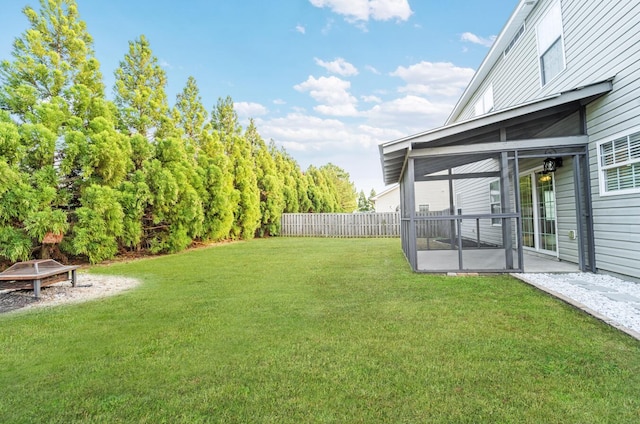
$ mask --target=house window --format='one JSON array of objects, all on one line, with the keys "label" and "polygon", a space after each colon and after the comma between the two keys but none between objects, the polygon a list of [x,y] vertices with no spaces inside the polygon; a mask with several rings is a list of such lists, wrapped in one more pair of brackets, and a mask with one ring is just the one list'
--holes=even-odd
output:
[{"label": "house window", "polygon": [[[501,181],[497,180],[490,183],[490,213],[492,214],[501,213],[501,199],[500,182]],[[495,226],[502,226],[502,218],[491,218],[491,224]]]},{"label": "house window", "polygon": [[510,51],[517,43],[518,42],[525,31],[525,24],[523,24],[519,29],[510,42],[504,51],[505,58]]},{"label": "house window", "polygon": [[599,164],[601,172],[601,193],[606,194],[620,194],[632,192],[640,192],[640,132],[635,132],[630,135],[616,138],[616,139],[604,142],[599,145]]},{"label": "house window", "polygon": [[547,13],[537,27],[537,42],[542,86],[545,85],[565,69],[565,64],[563,38],[562,15],[560,2],[556,2]]},{"label": "house window", "polygon": [[485,91],[481,97],[475,105],[475,115],[478,116],[491,112],[494,108],[494,104],[493,87],[491,84]]}]

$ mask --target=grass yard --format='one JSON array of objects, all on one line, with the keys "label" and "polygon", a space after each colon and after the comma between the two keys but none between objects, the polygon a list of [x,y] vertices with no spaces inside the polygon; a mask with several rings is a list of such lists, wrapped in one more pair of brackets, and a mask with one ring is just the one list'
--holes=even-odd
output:
[{"label": "grass yard", "polygon": [[508,276],[452,277],[413,274],[404,260],[397,239],[270,239],[215,246],[174,255],[92,268],[92,272],[139,277],[145,284],[123,295],[82,304],[0,315],[0,422],[5,423],[187,423],[210,422],[241,423],[640,423],[640,342]]}]

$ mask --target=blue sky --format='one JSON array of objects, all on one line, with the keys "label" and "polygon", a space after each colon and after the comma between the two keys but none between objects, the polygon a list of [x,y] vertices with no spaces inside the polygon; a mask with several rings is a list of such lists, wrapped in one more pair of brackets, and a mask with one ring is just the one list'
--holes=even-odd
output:
[{"label": "blue sky", "polygon": [[[108,96],[112,98],[113,74],[128,49],[128,42],[144,34],[168,76],[167,92],[171,106],[191,75],[197,80],[205,107],[210,111],[220,97],[231,96],[244,126],[251,116],[265,141],[273,140],[288,151],[304,169],[311,164],[318,166],[331,162],[348,171],[358,190],[384,190],[377,144],[442,125],[458,98],[487,53],[493,37],[499,34],[519,0],[317,0],[153,0],[77,0],[80,15],[94,39],[96,56],[100,62]],[[0,0],[0,59],[10,59],[12,41],[27,29],[27,21],[21,11],[24,6],[38,7],[38,0]]]}]

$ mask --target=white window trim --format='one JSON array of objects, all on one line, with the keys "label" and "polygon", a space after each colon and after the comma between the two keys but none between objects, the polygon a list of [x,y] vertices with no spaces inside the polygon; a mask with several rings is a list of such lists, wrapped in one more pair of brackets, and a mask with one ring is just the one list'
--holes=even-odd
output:
[{"label": "white window trim", "polygon": [[475,102],[474,109],[475,116],[481,116],[487,114],[491,112],[495,109],[495,100],[494,95],[493,84],[490,84],[483,92],[479,99]]},{"label": "white window trim", "polygon": [[616,134],[603,139],[597,142],[596,149],[596,156],[598,168],[599,194],[602,197],[614,196],[632,194],[640,193],[640,187],[619,190],[607,191],[606,188],[606,179],[604,175],[605,169],[602,165],[601,147],[602,145],[623,137],[627,137],[633,134],[640,132],[640,126],[636,126],[622,132],[616,133]]},{"label": "white window trim", "polygon": [[[498,204],[500,207],[500,213],[502,213],[502,194],[500,186],[500,179],[496,179],[489,182],[489,200],[490,212],[488,213],[492,214],[493,212],[493,205]],[[493,202],[491,198],[491,188],[492,184],[496,183],[497,182],[499,187],[500,193],[500,201],[498,202]],[[491,218],[491,226],[496,227],[502,227],[502,219],[500,218]],[[498,220],[495,223],[494,220]]]},{"label": "white window trim", "polygon": [[[564,23],[562,20],[562,7],[560,1],[557,0],[544,14],[536,26],[536,41],[538,58],[539,78],[541,88],[546,86],[563,74],[567,67],[566,58],[564,28]],[[548,81],[544,81],[542,63],[542,56],[552,47],[555,42],[550,44],[545,51],[540,51],[539,39],[539,35],[538,35],[540,23],[544,21],[556,5],[560,8],[561,23],[560,28],[560,34],[559,36],[562,49],[562,57],[563,67],[561,71]],[[559,39],[557,38],[553,40]]]}]

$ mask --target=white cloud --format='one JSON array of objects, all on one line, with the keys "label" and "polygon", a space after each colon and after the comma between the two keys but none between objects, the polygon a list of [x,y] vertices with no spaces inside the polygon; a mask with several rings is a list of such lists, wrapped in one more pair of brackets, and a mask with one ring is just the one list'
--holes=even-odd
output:
[{"label": "white cloud", "polygon": [[374,74],[378,75],[382,74],[376,68],[370,65],[366,65],[365,68],[368,71]]},{"label": "white cloud", "polygon": [[412,13],[413,13],[409,5],[408,0],[371,0],[369,3],[372,16],[374,20],[380,20],[384,21],[392,19],[396,19],[404,21],[408,20]]},{"label": "white cloud", "polygon": [[370,148],[375,147],[382,142],[401,137],[406,134],[394,129],[373,126],[365,124],[348,124],[340,120],[332,118],[322,118],[302,113],[292,113],[283,117],[271,119],[256,119],[256,125],[264,139],[272,139],[289,150],[300,152],[317,152],[331,150],[342,152],[352,152],[362,148]]},{"label": "white cloud", "polygon": [[453,106],[453,102],[440,102],[436,103],[419,96],[413,95],[408,95],[375,106],[363,114],[368,118],[369,123],[373,123],[377,127],[384,127],[393,128],[401,133],[400,137],[427,130],[428,129],[440,126],[444,123]]},{"label": "white cloud", "polygon": [[282,99],[276,99],[272,102],[277,105],[282,105],[286,104],[286,101]]},{"label": "white cloud", "polygon": [[371,96],[361,96],[361,98],[364,102],[371,103],[382,103],[382,99],[377,96],[369,95]]},{"label": "white cloud", "polygon": [[481,37],[469,32],[466,32],[461,35],[461,41],[468,42],[486,47],[491,47],[496,38],[495,34],[489,37],[490,38],[485,38]]},{"label": "white cloud", "polygon": [[305,35],[306,31],[305,27],[301,25],[297,25],[295,29],[298,32]]},{"label": "white cloud", "polygon": [[384,187],[378,153],[378,144],[408,135],[396,129],[368,124],[352,124],[333,118],[321,118],[304,113],[292,113],[283,117],[271,119],[256,119],[256,126],[264,140],[273,140],[279,146],[284,147],[296,160],[304,171],[310,165],[320,166],[330,162],[345,169],[356,184],[358,190],[363,189],[367,192],[372,188],[381,191]]},{"label": "white cloud", "polygon": [[349,90],[351,85],[349,81],[343,80],[334,76],[328,77],[321,77],[317,79],[310,75],[305,82],[294,86],[294,89],[300,92],[309,92],[312,98],[320,104],[313,109],[325,115],[338,116],[354,116],[358,115],[357,106],[357,99],[350,94]]},{"label": "white cloud", "polygon": [[412,13],[408,0],[309,0],[313,6],[321,8],[327,7],[331,9],[334,13],[345,16],[346,20],[352,23],[371,20],[384,21],[395,19],[403,21],[408,20]]},{"label": "white cloud", "polygon": [[325,25],[322,29],[321,32],[323,35],[327,35],[332,29],[333,28],[334,20],[332,19],[328,19]]},{"label": "white cloud", "polygon": [[234,103],[234,107],[237,113],[240,118],[244,118],[260,116],[267,114],[268,112],[267,108],[260,104],[251,102],[238,102]]},{"label": "white cloud", "polygon": [[461,68],[447,62],[426,62],[425,61],[406,67],[399,67],[394,71],[389,74],[403,79],[406,83],[405,87],[398,88],[400,92],[404,93],[426,95],[438,98],[444,97],[457,99],[473,76],[475,70],[468,68]]},{"label": "white cloud", "polygon": [[325,62],[317,58],[314,58],[315,62],[320,66],[328,70],[329,72],[343,76],[351,76],[358,75],[358,69],[350,63],[345,61],[343,58],[338,58],[331,62]]},{"label": "white cloud", "polygon": [[283,117],[266,120],[257,121],[257,126],[260,132],[263,137],[271,138],[283,144],[294,150],[301,151],[318,150],[327,145],[342,138],[346,133],[346,125],[341,121],[337,119],[326,119],[301,113],[292,113]]}]

